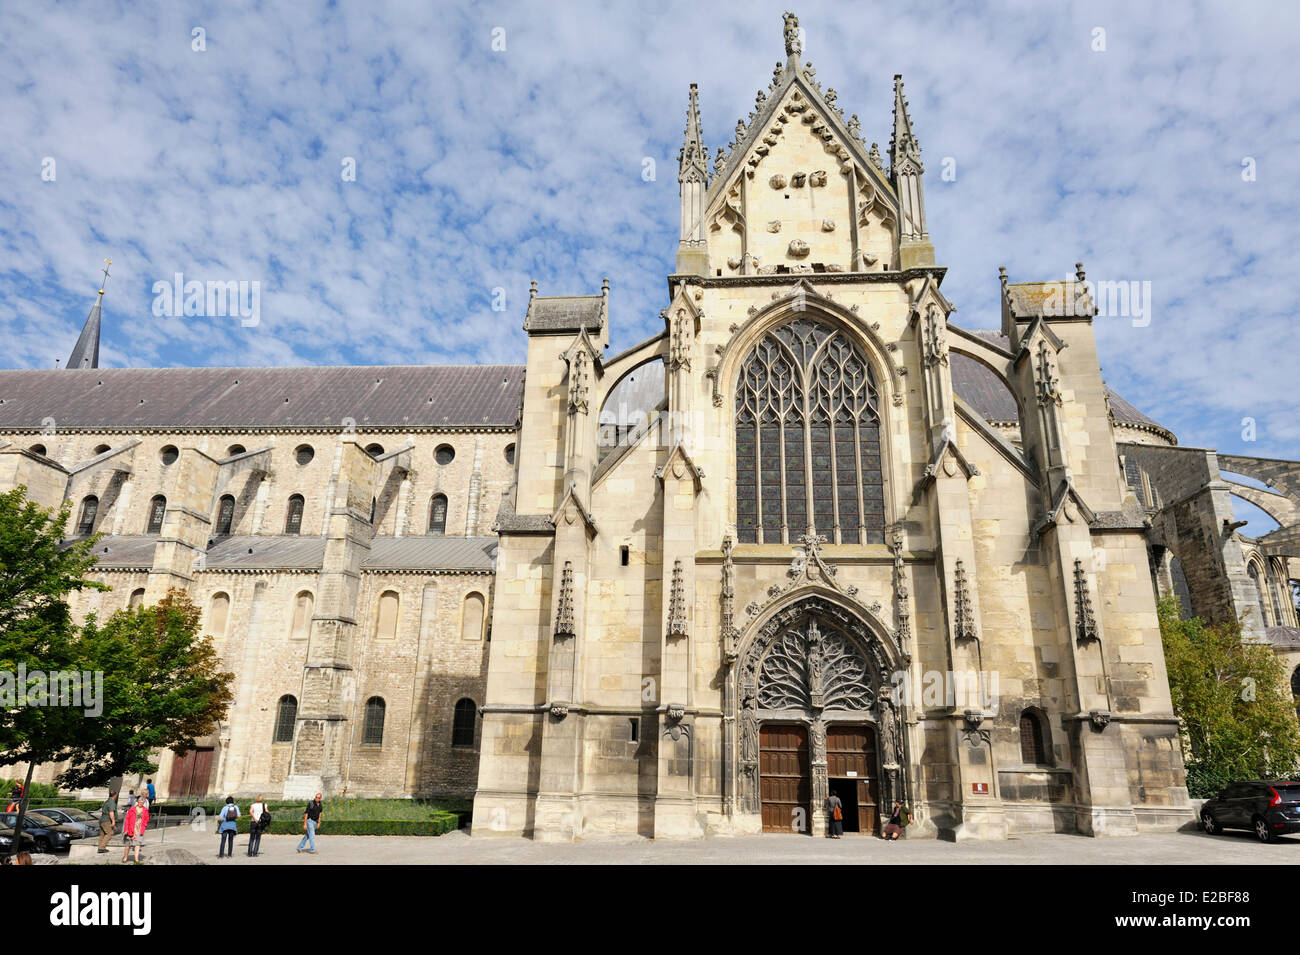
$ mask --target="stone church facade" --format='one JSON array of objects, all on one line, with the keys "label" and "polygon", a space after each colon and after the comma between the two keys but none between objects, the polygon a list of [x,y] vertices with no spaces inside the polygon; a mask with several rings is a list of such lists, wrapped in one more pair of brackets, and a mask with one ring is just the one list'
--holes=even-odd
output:
[{"label": "stone church facade", "polygon": [[[893,138],[884,156],[803,60],[797,19],[785,15],[785,55],[728,148],[708,158],[692,85],[680,161],[681,233],[660,334],[611,356],[611,293],[529,297],[525,365],[461,368],[97,369],[99,301],[66,371],[0,371],[0,489],[23,483],[41,503],[73,502],[69,536],[102,532],[99,574],[114,590],[78,598],[77,613],[104,612],[186,589],[237,683],[231,717],[192,755],[162,754],[163,792],[474,796],[474,834],[564,840],[614,833],[674,838],[763,831],[825,833],[827,796],[840,795],[849,831],[875,831],[895,799],[912,806],[920,834],[965,840],[1041,830],[1124,835],[1192,820],[1155,612],[1158,593],[1177,593],[1189,612],[1247,620],[1247,636],[1300,652],[1294,601],[1296,465],[1191,450],[1105,386],[1100,373],[1088,280],[1021,283],[1002,273],[999,328],[973,331],[955,323],[925,218],[924,167],[900,77],[894,80]],[[1271,481],[1272,491],[1247,488],[1285,527],[1251,539],[1232,520],[1229,483],[1218,467]]]}]

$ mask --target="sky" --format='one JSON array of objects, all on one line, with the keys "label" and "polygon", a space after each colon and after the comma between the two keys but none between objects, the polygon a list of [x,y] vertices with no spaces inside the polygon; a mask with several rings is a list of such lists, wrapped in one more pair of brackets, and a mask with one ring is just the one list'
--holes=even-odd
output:
[{"label": "sky", "polygon": [[[698,82],[706,148],[715,153],[783,58],[781,3],[367,3],[9,3],[0,10],[0,367],[52,367],[70,352],[110,257],[101,353],[102,366],[522,362],[528,281],[536,278],[542,294],[595,293],[611,279],[612,354],[659,330],[679,232],[676,169],[689,83]],[[1103,371],[1111,386],[1190,445],[1259,456],[1300,457],[1291,281],[1300,240],[1300,5],[1239,3],[915,3],[799,3],[805,58],[884,151],[890,139],[893,74],[902,72],[923,156],[929,229],[960,326],[998,328],[998,266],[1015,282],[1067,278],[1081,259],[1090,279],[1138,284],[1147,313],[1096,319]],[[155,313],[154,284],[184,279],[259,282],[258,321]]]}]

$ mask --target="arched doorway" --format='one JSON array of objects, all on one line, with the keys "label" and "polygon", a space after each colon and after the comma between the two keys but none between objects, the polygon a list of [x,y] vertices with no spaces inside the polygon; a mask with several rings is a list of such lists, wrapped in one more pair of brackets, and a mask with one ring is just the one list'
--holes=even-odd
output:
[{"label": "arched doorway", "polygon": [[760,815],[763,831],[819,834],[825,830],[825,801],[833,791],[844,803],[845,831],[876,832],[881,811],[895,798],[904,798],[903,748],[898,710],[889,692],[890,654],[862,619],[828,598],[808,597],[784,607],[763,624],[740,656],[736,677],[738,739],[737,810]]}]

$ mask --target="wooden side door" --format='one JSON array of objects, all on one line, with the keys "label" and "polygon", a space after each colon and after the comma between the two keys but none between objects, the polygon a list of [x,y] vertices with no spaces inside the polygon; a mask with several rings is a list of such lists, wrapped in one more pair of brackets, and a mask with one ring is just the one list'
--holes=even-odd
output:
[{"label": "wooden side door", "polygon": [[807,728],[800,725],[762,725],[760,732],[760,791],[763,832],[811,832],[810,806],[811,790]]},{"label": "wooden side door", "polygon": [[184,798],[192,796],[203,796],[207,794],[214,752],[212,747],[196,749],[174,757],[169,784],[169,798]]},{"label": "wooden side door", "polygon": [[829,778],[852,778],[857,780],[858,831],[862,833],[876,833],[878,821],[878,792],[876,776],[876,747],[874,730],[868,725],[832,725],[827,728],[827,765]]}]

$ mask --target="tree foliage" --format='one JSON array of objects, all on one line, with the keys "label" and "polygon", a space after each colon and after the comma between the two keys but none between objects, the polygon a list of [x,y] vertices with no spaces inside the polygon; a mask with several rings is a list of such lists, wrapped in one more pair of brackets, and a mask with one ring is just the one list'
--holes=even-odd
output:
[{"label": "tree foliage", "polygon": [[171,591],[158,605],[117,611],[101,624],[92,613],[80,629],[73,623],[67,596],[76,589],[110,589],[86,576],[94,569],[93,538],[66,543],[62,538],[69,514],[68,504],[55,513],[28,501],[23,487],[0,495],[0,679],[7,675],[12,687],[19,672],[92,674],[93,685],[103,686],[94,707],[26,704],[0,706],[0,766],[22,763],[66,763],[58,784],[69,788],[102,784],[115,776],[156,771],[153,753],[164,748],[187,749],[225,717],[230,703],[232,674],[221,672],[211,640],[199,634],[199,612],[182,591]]},{"label": "tree foliage", "polygon": [[159,768],[152,755],[161,749],[192,750],[196,737],[208,734],[227,714],[232,697],[229,686],[234,674],[220,671],[219,658],[209,638],[199,635],[200,612],[183,592],[173,589],[157,605],[118,610],[101,625],[92,615],[83,628],[79,644],[86,659],[94,660],[103,673],[103,712],[93,735],[84,737],[71,755],[72,763],[60,778],[62,786],[98,785],[115,776],[152,773]]},{"label": "tree foliage", "polygon": [[1183,729],[1189,793],[1195,797],[1212,796],[1230,781],[1280,778],[1293,775],[1300,766],[1300,726],[1283,664],[1268,643],[1243,642],[1237,622],[1208,624],[1199,618],[1181,619],[1176,597],[1160,602],[1159,618],[1173,706]]},{"label": "tree foliage", "polygon": [[[77,633],[66,598],[74,590],[108,588],[86,578],[96,562],[91,552],[96,537],[64,545],[63,535],[70,512],[67,503],[56,513],[27,500],[23,486],[0,495],[0,669],[13,681],[20,672],[78,670]],[[75,739],[82,714],[65,707],[0,705],[0,766],[24,762],[56,762],[67,758],[69,744]],[[10,683],[11,690],[26,690]]]}]

